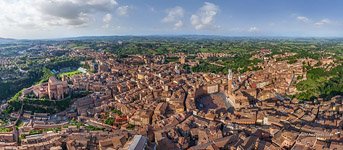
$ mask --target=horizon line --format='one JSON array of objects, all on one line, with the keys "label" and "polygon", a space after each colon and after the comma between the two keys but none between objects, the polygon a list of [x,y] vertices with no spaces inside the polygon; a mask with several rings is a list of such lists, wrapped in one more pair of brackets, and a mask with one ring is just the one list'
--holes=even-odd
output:
[{"label": "horizon line", "polygon": [[277,35],[227,35],[207,34],[124,34],[122,35],[90,35],[70,36],[63,37],[47,38],[30,38],[32,39],[26,38],[13,38],[1,37],[0,35],[0,39],[11,40],[23,41],[24,40],[34,41],[45,40],[61,40],[65,39],[82,38],[102,37],[151,37],[155,36],[166,37],[180,37],[193,36],[212,37],[233,38],[295,38],[314,39],[336,39],[343,38],[343,36],[293,36],[281,35],[275,36]]}]

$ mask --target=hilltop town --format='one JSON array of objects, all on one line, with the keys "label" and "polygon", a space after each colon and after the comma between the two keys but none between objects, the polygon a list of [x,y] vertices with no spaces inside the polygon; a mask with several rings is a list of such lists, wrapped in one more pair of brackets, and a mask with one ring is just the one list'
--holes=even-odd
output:
[{"label": "hilltop town", "polygon": [[343,0],[86,0],[0,0],[0,150],[343,150]]},{"label": "hilltop town", "polygon": [[[303,87],[308,83],[319,80],[334,89],[337,84],[331,84],[331,81],[337,82],[341,88],[342,61],[331,55],[325,55],[318,59],[307,57],[295,58],[300,54],[293,52],[286,52],[274,54],[272,50],[263,48],[253,52],[250,57],[245,60],[248,65],[241,67],[235,67],[233,61],[230,67],[226,65],[225,59],[245,58],[235,54],[208,52],[189,54],[183,52],[151,55],[139,54],[128,54],[124,56],[104,51],[98,51],[88,48],[77,47],[71,50],[59,48],[51,46],[49,51],[62,51],[66,57],[80,59],[81,66],[75,71],[64,73],[63,68],[58,71],[62,73],[49,75],[43,80],[20,91],[0,108],[8,119],[6,123],[2,122],[0,134],[0,147],[7,149],[107,149],[234,149],[248,150],[253,149],[343,149],[343,143],[342,131],[343,125],[343,95],[338,91],[331,92],[326,95],[314,97],[312,91]],[[318,77],[312,75],[318,70],[325,74]],[[7,66],[8,62],[5,58],[1,63]],[[213,66],[207,71],[207,66]],[[210,70],[215,68],[219,70]]]}]

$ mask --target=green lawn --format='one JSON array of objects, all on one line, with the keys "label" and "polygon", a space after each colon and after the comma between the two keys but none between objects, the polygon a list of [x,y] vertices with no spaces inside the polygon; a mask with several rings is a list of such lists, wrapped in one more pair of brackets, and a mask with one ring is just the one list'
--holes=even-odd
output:
[{"label": "green lawn", "polygon": [[61,78],[64,76],[71,77],[75,75],[82,74],[82,72],[78,70],[74,70],[76,71],[67,72],[59,74],[58,77]]},{"label": "green lawn", "polygon": [[0,133],[6,132],[10,132],[13,131],[9,128],[0,128]]}]

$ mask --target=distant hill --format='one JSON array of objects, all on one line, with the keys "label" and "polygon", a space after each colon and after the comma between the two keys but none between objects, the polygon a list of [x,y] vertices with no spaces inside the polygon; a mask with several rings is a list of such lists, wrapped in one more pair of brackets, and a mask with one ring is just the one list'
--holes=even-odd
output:
[{"label": "distant hill", "polygon": [[163,41],[189,41],[210,40],[217,40],[240,41],[256,41],[260,40],[275,41],[286,41],[291,40],[307,42],[323,42],[328,41],[335,42],[339,42],[343,41],[343,37],[332,38],[308,37],[278,37],[268,36],[264,37],[262,36],[258,37],[258,36],[254,37],[246,36],[231,36],[209,35],[141,35],[143,36],[135,35],[115,35],[111,36],[87,36],[71,37],[59,38],[37,39],[22,39],[0,38],[0,44],[22,43],[23,42],[45,42],[50,41],[48,42],[63,41],[69,40],[82,41],[95,41],[93,40],[102,41],[124,41],[126,42],[139,41],[141,42],[154,40],[158,41],[162,40]]},{"label": "distant hill", "polygon": [[16,39],[7,38],[4,38],[0,37],[0,40],[7,40],[12,41]]},{"label": "distant hill", "polygon": [[190,40],[227,40],[233,41],[238,40],[248,40],[252,41],[259,40],[270,40],[272,41],[277,40],[275,41],[282,40],[287,40],[308,41],[324,41],[333,40],[342,41],[343,39],[343,38],[327,37],[329,38],[321,37],[287,37],[279,36],[281,37],[273,36],[251,36],[253,37],[247,36],[231,36],[209,35],[144,35],[140,36],[132,35],[115,35],[113,36],[90,36],[70,37],[66,38],[46,39],[49,40],[53,40],[60,41],[67,40],[88,41],[96,40],[111,41],[119,41],[117,40],[126,41],[135,41],[156,40],[175,40],[179,41]]},{"label": "distant hill", "polygon": [[4,44],[13,42],[17,41],[15,39],[5,38],[1,38],[0,36],[0,44]]},{"label": "distant hill", "polygon": [[229,37],[225,36],[209,35],[146,35],[140,36],[130,35],[127,35],[123,36],[86,36],[74,37],[64,38],[50,39],[53,40],[68,40],[87,41],[97,40],[110,41],[119,41],[117,40],[124,41],[137,41],[156,40],[173,40],[177,41],[192,40],[230,40],[245,39],[249,39],[249,37]]}]

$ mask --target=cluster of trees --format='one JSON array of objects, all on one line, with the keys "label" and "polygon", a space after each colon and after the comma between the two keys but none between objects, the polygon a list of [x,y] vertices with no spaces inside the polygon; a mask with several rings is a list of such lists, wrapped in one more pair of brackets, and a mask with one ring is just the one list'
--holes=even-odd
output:
[{"label": "cluster of trees", "polygon": [[56,133],[62,130],[60,129],[62,128],[50,128],[46,129],[37,130],[39,129],[31,130],[30,130],[28,134],[21,134],[19,138],[20,139],[25,139],[27,135],[31,135],[42,134],[44,132],[52,131]]},{"label": "cluster of trees", "polygon": [[50,77],[54,75],[50,70],[51,69],[49,69],[45,67],[41,70],[41,74],[42,74],[39,81],[38,80],[39,85],[41,83],[47,82],[48,81]]},{"label": "cluster of trees", "polygon": [[[202,60],[198,66],[192,68],[192,71],[195,72],[204,72],[221,73],[226,74],[228,73],[228,69],[232,69],[233,71],[242,73],[248,71],[253,71],[261,69],[261,68],[255,66],[260,62],[262,62],[262,60],[257,59],[253,59],[251,60],[249,55],[244,55],[242,56],[231,57],[225,58],[210,58],[207,60]],[[211,62],[213,62],[220,65],[215,65],[210,63]]]},{"label": "cluster of trees", "polygon": [[119,110],[115,109],[114,109],[110,112],[120,115],[124,114]]},{"label": "cluster of trees", "polygon": [[293,51],[298,54],[296,54],[296,55],[283,58],[278,58],[277,61],[282,61],[287,60],[288,62],[288,63],[292,64],[296,62],[297,62],[298,59],[305,58],[311,58],[317,60],[324,56],[324,54],[321,54],[317,52],[313,51],[310,51],[300,50],[298,51]]},{"label": "cluster of trees", "polygon": [[14,56],[18,56],[20,51],[26,50],[31,47],[29,46],[31,45],[23,44],[1,44],[0,42],[0,48],[1,46],[0,52],[0,56],[9,57]]},{"label": "cluster of trees", "polygon": [[174,62],[175,62],[179,61],[179,57],[167,57],[165,61],[165,63]]},{"label": "cluster of trees", "polygon": [[45,67],[46,67],[51,70],[53,69],[58,70],[63,68],[72,67],[80,67],[81,65],[80,66],[80,61],[84,60],[82,59],[84,58],[75,58],[61,57],[57,57],[53,59],[51,59],[50,63],[46,64],[45,63]]},{"label": "cluster of trees", "polygon": [[108,117],[105,121],[104,123],[108,125],[113,125],[115,120],[114,119],[113,117]]},{"label": "cluster of trees", "polygon": [[73,126],[76,126],[77,128],[81,128],[79,127],[84,126],[84,123],[80,122],[76,120],[73,119],[69,121],[69,124]]},{"label": "cluster of trees", "polygon": [[89,125],[88,124],[85,128],[86,130],[91,131],[95,131],[104,130],[104,128],[100,128],[95,126]]},{"label": "cluster of trees", "polygon": [[327,71],[322,68],[314,68],[308,71],[307,74],[307,80],[302,81],[297,84],[296,86],[299,91],[301,91],[299,94],[295,95],[298,99],[302,101],[307,100],[314,100],[318,97],[320,97],[326,100],[330,99],[334,96],[343,94],[343,65],[341,65],[336,67],[329,71]]},{"label": "cluster of trees", "polygon": [[0,81],[0,100],[8,98],[12,96],[16,93],[24,88],[26,88],[38,83],[46,82],[53,74],[50,70],[55,69],[59,69],[67,67],[79,67],[81,59],[69,58],[56,58],[51,60],[51,62],[43,64],[37,64],[29,70],[27,75],[17,80],[9,81]]},{"label": "cluster of trees", "polygon": [[136,126],[132,124],[128,124],[127,129],[129,130],[133,130],[135,127]]},{"label": "cluster of trees", "polygon": [[[0,96],[1,96],[5,98],[8,97],[14,93],[17,92],[8,102],[9,103],[9,107],[5,110],[5,113],[9,113],[13,111],[18,111],[21,107],[21,103],[19,99],[20,95],[21,95],[22,91],[18,91],[21,90],[24,88],[32,86],[34,84],[45,82],[53,75],[50,70],[45,67],[44,68],[38,69],[34,69],[29,71],[29,78],[23,81],[22,80],[18,80],[19,82],[21,81],[21,83],[15,84],[17,83],[12,83],[9,85],[4,87],[0,86],[0,88],[5,88],[4,91],[6,93],[0,94]],[[34,110],[36,109],[34,108],[30,108]],[[41,110],[36,110],[39,111]]]},{"label": "cluster of trees", "polygon": [[[239,56],[224,60],[223,62],[224,66],[226,66],[234,71],[242,73],[248,71],[257,70],[261,68],[254,67],[259,63],[263,61],[259,59],[249,59],[252,57],[249,55],[241,55],[243,56]],[[249,68],[253,68],[254,69],[249,69]]]},{"label": "cluster of trees", "polygon": [[239,38],[215,37],[206,38],[202,37],[194,37],[190,38],[184,37],[171,37],[155,38],[151,37],[141,38],[133,38],[127,37],[127,42],[123,42],[121,45],[116,42],[111,43],[111,42],[105,43],[107,44],[106,51],[114,53],[119,55],[124,54],[141,54],[152,55],[157,54],[176,53],[181,52],[189,54],[194,54],[202,52],[223,53],[229,53],[233,54],[242,53],[248,53],[259,50],[262,48],[272,49],[272,55],[279,54],[283,52],[295,52],[304,51],[299,53],[300,57],[317,57],[314,52],[324,51],[337,53],[341,53],[342,45],[338,42],[340,41],[320,39],[322,40],[308,39],[269,39]]},{"label": "cluster of trees", "polygon": [[223,67],[211,64],[205,61],[200,61],[200,64],[196,66],[191,68],[192,71],[195,72],[209,72],[219,74],[217,73],[222,73],[226,71],[227,73],[226,67]]},{"label": "cluster of trees", "polygon": [[59,131],[61,131],[61,128],[48,128],[48,129],[34,130],[30,130],[29,135],[42,134],[44,132],[52,131],[56,133]]},{"label": "cluster of trees", "polygon": [[7,132],[11,132],[12,130],[13,129],[2,127],[0,129],[0,133]]},{"label": "cluster of trees", "polygon": [[[115,119],[114,118],[109,116],[109,113],[107,113],[106,116],[107,117],[105,121],[104,122],[105,124],[110,125],[114,125]],[[114,109],[110,111],[115,114],[122,115],[123,113],[119,110],[117,109]]]},{"label": "cluster of trees", "polygon": [[[131,54],[140,54],[151,55],[160,54],[175,53],[182,52],[188,54],[194,54],[202,52],[223,53],[230,53],[251,52],[250,50],[258,49],[264,47],[263,44],[267,43],[259,43],[258,41],[243,39],[236,40],[232,39],[194,39],[176,38],[170,39],[172,38],[164,38],[158,39],[154,39],[136,40],[132,40],[129,42],[125,42],[121,44],[113,43],[109,45],[106,51],[114,53],[118,55]],[[273,44],[267,44],[270,46]]]},{"label": "cluster of trees", "polygon": [[[82,123],[82,122],[77,121],[73,119],[71,121],[70,119],[69,125],[76,126],[78,128],[82,127],[80,126],[85,126],[85,129],[89,131],[93,131],[104,130],[104,128],[101,128],[94,126]],[[65,128],[69,127],[68,126],[68,125],[64,127]]]},{"label": "cluster of trees", "polygon": [[40,77],[41,77],[42,73],[40,70],[36,70],[30,70],[27,75],[21,78],[16,80],[6,81],[0,81],[0,100],[8,98],[12,96],[23,88],[28,87],[39,81]]}]

